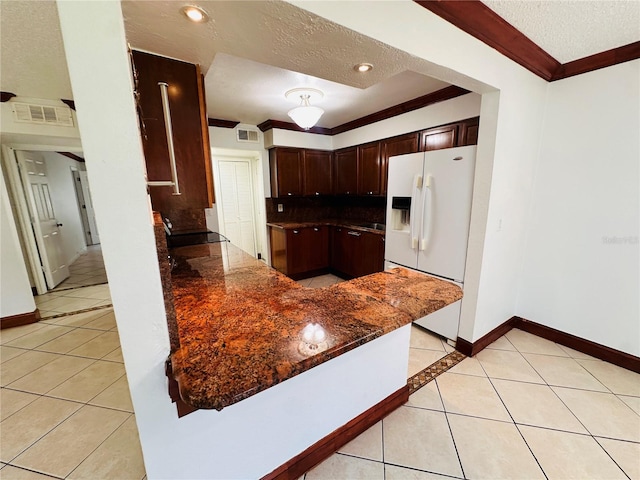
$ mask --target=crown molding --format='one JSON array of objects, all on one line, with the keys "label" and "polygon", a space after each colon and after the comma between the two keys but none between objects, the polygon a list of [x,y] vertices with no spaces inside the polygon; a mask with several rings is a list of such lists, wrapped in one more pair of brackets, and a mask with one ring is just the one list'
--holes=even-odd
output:
[{"label": "crown molding", "polygon": [[560,67],[555,73],[552,79],[554,81],[589,72],[640,58],[640,41],[596,54],[563,64]]},{"label": "crown molding", "polygon": [[437,103],[454,98],[471,92],[455,85],[451,85],[442,89],[397,105],[343,124],[335,127],[331,129],[331,135],[335,135],[383,120]]},{"label": "crown molding", "polygon": [[231,129],[236,127],[240,122],[238,121],[233,121],[221,119],[218,119],[208,118],[208,126],[212,127],[231,128]]},{"label": "crown molding", "polygon": [[305,130],[296,124],[295,123],[269,119],[256,126],[263,132],[275,128],[286,130],[297,131],[307,133],[312,133],[326,135],[332,135],[330,128],[318,127],[315,126]]},{"label": "crown molding", "polygon": [[76,110],[75,103],[73,100],[67,99],[61,99],[61,101],[75,111]]},{"label": "crown molding", "polygon": [[479,0],[414,0],[416,3],[481,41],[545,80],[554,81],[632,60],[640,58],[640,41],[563,64],[555,59],[527,37]]},{"label": "crown molding", "polygon": [[293,123],[274,120],[267,120],[257,126],[263,132],[273,128],[319,134],[331,136],[358,128],[430,105],[466,94],[471,92],[463,88],[452,85],[428,94],[388,108],[337,126],[332,128],[314,127],[308,130],[304,130],[297,125]]},{"label": "crown molding", "polygon": [[1,91],[0,94],[0,103],[2,103],[6,102],[12,98],[17,96],[16,95],[16,94],[9,92]]},{"label": "crown molding", "polygon": [[55,152],[57,153],[64,156],[72,159],[82,163],[85,163],[85,159],[84,158],[70,152]]}]

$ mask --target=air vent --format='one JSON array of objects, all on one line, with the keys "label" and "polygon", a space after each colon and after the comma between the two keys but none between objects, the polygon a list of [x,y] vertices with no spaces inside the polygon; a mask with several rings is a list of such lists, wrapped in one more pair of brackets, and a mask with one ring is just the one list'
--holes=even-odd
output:
[{"label": "air vent", "polygon": [[253,130],[237,129],[237,142],[246,142],[257,143],[259,140],[259,136],[257,131]]},{"label": "air vent", "polygon": [[52,106],[18,103],[12,103],[13,107],[14,117],[17,122],[31,123],[64,126],[73,126],[73,119],[71,109],[66,106]]}]

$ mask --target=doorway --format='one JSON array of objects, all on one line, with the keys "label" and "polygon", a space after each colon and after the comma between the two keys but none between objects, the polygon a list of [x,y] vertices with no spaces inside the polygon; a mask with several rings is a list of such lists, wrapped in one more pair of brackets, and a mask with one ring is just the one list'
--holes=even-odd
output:
[{"label": "doorway", "polygon": [[[88,243],[85,238],[85,230],[75,185],[75,176],[85,177],[84,196],[90,197],[83,159],[77,155],[65,154],[39,149],[37,145],[32,149],[16,149],[2,145],[3,170],[6,180],[13,214],[18,230],[19,238],[31,284],[34,294],[42,295],[54,289],[72,288],[86,284],[106,283],[103,266],[102,272],[92,271],[91,279],[78,277],[78,267],[71,268],[84,254],[86,262]],[[91,258],[94,265],[98,261],[103,264],[100,246],[92,246]],[[94,228],[97,236],[94,217]]]},{"label": "doorway", "polygon": [[264,200],[263,177],[260,152],[238,150],[212,149],[212,158],[214,170],[214,178],[217,195],[216,210],[219,232],[228,238],[230,242],[256,258],[266,260],[266,217]]}]

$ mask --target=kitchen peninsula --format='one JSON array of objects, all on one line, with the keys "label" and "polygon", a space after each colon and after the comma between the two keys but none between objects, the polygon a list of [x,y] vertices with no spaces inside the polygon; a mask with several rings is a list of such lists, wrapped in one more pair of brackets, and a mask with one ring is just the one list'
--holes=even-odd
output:
[{"label": "kitchen peninsula", "polygon": [[[248,436],[278,438],[277,455],[262,441],[255,444],[265,458],[260,467],[245,473],[255,479],[267,474],[360,415],[393,396],[401,404],[407,400],[406,373],[411,321],[441,308],[461,298],[463,293],[456,285],[402,269],[378,273],[322,289],[305,288],[227,242],[177,247],[168,252],[175,267],[170,271],[160,222],[156,229],[166,299],[175,310],[167,308],[171,342],[171,369],[184,402],[198,409],[216,409],[220,412],[198,411],[190,415],[223,415],[238,437],[246,426]],[[255,453],[247,446],[249,457]]]}]

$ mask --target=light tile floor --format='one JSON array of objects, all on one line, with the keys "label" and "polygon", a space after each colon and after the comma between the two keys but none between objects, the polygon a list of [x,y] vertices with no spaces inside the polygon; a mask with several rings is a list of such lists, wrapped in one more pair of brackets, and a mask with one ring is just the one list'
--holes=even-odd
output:
[{"label": "light tile floor", "polygon": [[416,480],[444,478],[527,479],[640,479],[640,375],[519,330],[512,330],[473,358],[467,358],[413,394],[408,402],[305,475],[306,480],[331,479],[411,479]]},{"label": "light tile floor", "polygon": [[[48,293],[35,299],[45,316],[39,323],[0,331],[0,402],[1,406],[0,439],[0,477],[4,480],[59,478],[96,480],[103,479],[123,480],[130,479],[140,480],[146,477],[114,315],[107,284]],[[98,309],[78,314],[68,313],[90,306]]]},{"label": "light tile floor", "polygon": [[101,247],[98,243],[98,245],[87,246],[87,251],[80,256],[70,267],[70,277],[59,284],[54,290],[60,291],[66,289],[92,285],[103,284],[107,282],[106,272],[102,255]]},{"label": "light tile floor", "polygon": [[[307,479],[386,479],[487,478],[491,479],[556,478],[635,478],[640,479],[640,375],[515,329],[511,331],[473,358],[467,358],[411,395],[410,401],[303,476]],[[39,323],[0,331],[0,478],[8,480],[58,478],[104,480],[143,479],[145,472],[112,308],[104,307],[94,311],[46,318]],[[446,355],[452,348],[440,339],[419,328],[412,327],[410,373]],[[39,305],[58,300],[51,312],[64,313],[75,299],[109,301],[107,285],[53,293],[38,299]],[[321,286],[330,280],[325,278],[315,283]]]}]

